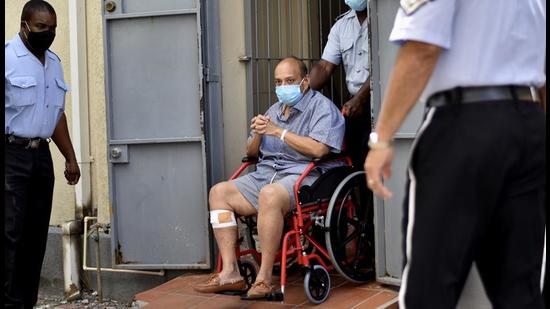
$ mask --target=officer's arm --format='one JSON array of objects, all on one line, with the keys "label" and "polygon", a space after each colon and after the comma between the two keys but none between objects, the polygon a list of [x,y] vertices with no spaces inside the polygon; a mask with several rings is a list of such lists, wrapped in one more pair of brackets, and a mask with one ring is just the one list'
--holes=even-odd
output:
[{"label": "officer's arm", "polygon": [[546,82],[539,90],[541,99],[541,103],[544,110],[546,113]]},{"label": "officer's arm", "polygon": [[328,80],[334,71],[336,67],[336,65],[326,60],[322,59],[313,67],[309,76],[310,88],[316,90],[320,90],[323,86]]},{"label": "officer's arm", "polygon": [[66,165],[65,176],[69,182],[69,184],[76,184],[80,177],[80,171],[77,162],[76,157],[71,141],[68,130],[67,121],[66,117],[64,112],[63,112],[59,121],[56,126],[52,135],[52,139],[55,143],[62,154],[66,160]]},{"label": "officer's arm", "polygon": [[344,104],[343,108],[343,112],[344,116],[349,116],[354,117],[363,113],[364,108],[367,106],[368,99],[370,94],[370,76],[363,84],[359,90],[349,101]]},{"label": "officer's arm", "polygon": [[361,87],[357,93],[354,97],[357,97],[360,102],[362,102],[362,104],[365,104],[370,94],[370,76],[364,83]]},{"label": "officer's arm", "polygon": [[[543,108],[546,113],[546,82],[539,90],[541,102]],[[546,60],[545,62],[545,76],[546,74]]]},{"label": "officer's arm", "polygon": [[429,79],[435,67],[441,51],[440,47],[430,44],[413,41],[407,41],[399,50],[395,65],[392,71],[380,114],[376,126],[376,132],[378,133],[380,141],[389,141],[401,125],[407,115],[419,98]]}]

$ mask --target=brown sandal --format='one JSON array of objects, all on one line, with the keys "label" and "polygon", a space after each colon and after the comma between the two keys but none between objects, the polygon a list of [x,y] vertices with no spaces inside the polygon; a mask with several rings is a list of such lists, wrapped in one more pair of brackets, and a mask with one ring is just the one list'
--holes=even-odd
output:
[{"label": "brown sandal", "polygon": [[223,282],[225,283],[221,284],[218,272],[210,275],[208,279],[204,282],[192,286],[195,291],[203,293],[215,293],[229,291],[244,291],[246,288],[246,284],[243,278],[235,281]]}]

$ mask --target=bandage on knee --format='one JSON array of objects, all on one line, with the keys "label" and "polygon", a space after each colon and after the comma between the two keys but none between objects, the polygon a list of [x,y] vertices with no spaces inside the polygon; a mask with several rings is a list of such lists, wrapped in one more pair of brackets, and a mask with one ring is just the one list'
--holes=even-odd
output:
[{"label": "bandage on knee", "polygon": [[232,227],[235,226],[236,228],[237,224],[236,219],[234,214],[232,211],[224,210],[214,210],[210,211],[210,222],[211,224],[213,229],[222,228]]}]

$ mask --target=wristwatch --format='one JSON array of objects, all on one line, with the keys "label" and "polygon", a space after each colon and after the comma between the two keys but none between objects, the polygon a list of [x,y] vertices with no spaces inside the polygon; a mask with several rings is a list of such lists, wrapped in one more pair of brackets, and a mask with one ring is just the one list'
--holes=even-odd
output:
[{"label": "wristwatch", "polygon": [[379,138],[378,134],[376,132],[372,132],[371,134],[370,132],[369,138],[368,145],[371,150],[384,149],[391,148],[393,145],[393,140],[385,141],[380,141]]}]

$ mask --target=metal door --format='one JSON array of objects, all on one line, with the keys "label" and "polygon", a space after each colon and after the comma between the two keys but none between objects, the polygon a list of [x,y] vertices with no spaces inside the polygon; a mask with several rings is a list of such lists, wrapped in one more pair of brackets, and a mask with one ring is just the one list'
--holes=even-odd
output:
[{"label": "metal door", "polygon": [[199,0],[114,0],[103,3],[107,102],[108,108],[108,142],[113,234],[112,239],[113,264],[120,268],[153,269],[210,268],[209,240],[207,218],[205,141],[202,98],[202,77]]},{"label": "metal door", "polygon": [[[377,273],[377,277],[379,281],[392,284],[399,284],[402,270],[402,254],[401,250],[402,240],[401,222],[402,214],[402,203],[405,191],[406,173],[410,148],[422,119],[424,107],[417,103],[395,136],[395,156],[392,168],[392,177],[385,184],[394,194],[393,198],[386,201],[375,197],[375,209]],[[378,118],[381,104],[391,70],[394,64],[398,46],[388,41],[399,5],[399,1],[370,1],[371,34],[372,56],[372,89],[373,93],[372,104],[374,119]]]},{"label": "metal door", "polygon": [[[395,136],[395,156],[392,167],[392,177],[384,183],[395,195],[387,201],[375,197],[375,224],[376,270],[377,280],[381,282],[396,285],[400,285],[403,264],[402,245],[402,228],[403,204],[406,182],[406,171],[409,161],[410,149],[424,115],[424,103],[417,103]],[[377,119],[390,74],[394,64],[399,46],[388,41],[399,6],[399,0],[371,0],[369,5],[371,24],[372,85],[373,93],[371,105],[373,110],[374,119]],[[470,272],[456,308],[491,308],[475,265]]]}]

